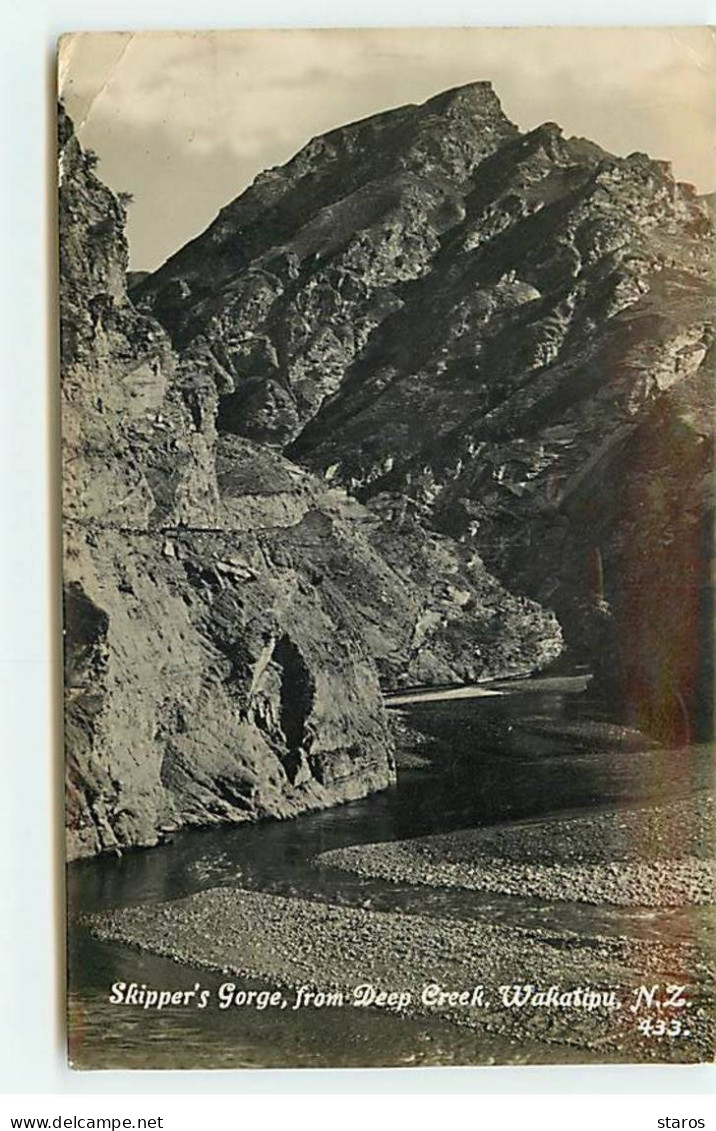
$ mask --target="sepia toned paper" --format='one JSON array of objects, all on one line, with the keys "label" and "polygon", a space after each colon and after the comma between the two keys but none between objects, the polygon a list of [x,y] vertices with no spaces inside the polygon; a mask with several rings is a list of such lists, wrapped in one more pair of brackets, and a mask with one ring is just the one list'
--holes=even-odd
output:
[{"label": "sepia toned paper", "polygon": [[58,132],[68,895],[68,1049],[74,1068],[204,1068],[695,1062],[713,1060],[713,441],[714,37],[711,29],[446,28],[71,34],[60,40]]}]

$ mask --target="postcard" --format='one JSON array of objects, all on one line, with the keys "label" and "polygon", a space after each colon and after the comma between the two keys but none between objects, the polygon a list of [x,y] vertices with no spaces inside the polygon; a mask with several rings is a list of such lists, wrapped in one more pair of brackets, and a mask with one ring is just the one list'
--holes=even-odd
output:
[{"label": "postcard", "polygon": [[74,33],[60,40],[58,130],[68,938],[68,1057],[75,1069],[587,1064],[712,1061],[714,1052],[713,551],[715,44],[712,28],[474,28]]}]

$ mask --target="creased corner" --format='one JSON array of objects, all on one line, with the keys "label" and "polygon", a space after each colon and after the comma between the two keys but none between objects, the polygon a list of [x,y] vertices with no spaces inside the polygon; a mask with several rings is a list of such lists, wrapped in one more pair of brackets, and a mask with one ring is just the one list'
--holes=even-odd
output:
[{"label": "creased corner", "polygon": [[[92,112],[98,101],[107,89],[136,37],[135,32],[116,32],[114,33],[96,33],[105,40],[116,40],[118,44],[118,54],[107,63],[103,74],[99,75],[96,89],[88,91],[88,100],[84,112],[75,127],[78,136],[89,121]],[[89,36],[94,36],[94,33],[70,33],[60,37],[58,44],[58,94],[61,99],[67,85],[72,80],[73,64],[80,42]]]},{"label": "creased corner", "polygon": [[70,72],[72,59],[74,52],[75,46],[81,36],[81,33],[72,32],[63,34],[58,38],[57,45],[57,89],[58,97],[62,98],[68,73]]}]

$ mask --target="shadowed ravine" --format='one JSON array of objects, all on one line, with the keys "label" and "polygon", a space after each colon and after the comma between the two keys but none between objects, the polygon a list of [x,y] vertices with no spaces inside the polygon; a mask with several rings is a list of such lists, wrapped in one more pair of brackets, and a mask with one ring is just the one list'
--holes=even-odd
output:
[{"label": "shadowed ravine", "polygon": [[[711,841],[713,431],[713,203],[641,151],[618,158],[548,122],[524,134],[506,117],[491,83],[479,81],[315,137],[284,166],[264,172],[198,236],[142,281],[128,279],[127,203],[106,187],[62,107],[58,119],[67,789],[72,1061],[81,1067],[709,1060],[713,1055],[713,967],[707,950]],[[175,1002],[161,1014],[109,999],[112,983],[210,989],[211,1008]],[[628,1005],[643,986],[685,986],[689,1003],[664,1009],[671,1029],[654,1033]],[[524,983],[598,995],[594,1006],[506,1002],[500,987]],[[278,993],[277,1009],[218,1009],[215,988],[226,979]],[[402,1010],[353,1008],[351,994],[364,980],[403,997]],[[486,986],[486,1000],[424,1002],[421,988],[432,982],[452,990]],[[303,986],[335,995],[330,1007],[288,1008]]]}]

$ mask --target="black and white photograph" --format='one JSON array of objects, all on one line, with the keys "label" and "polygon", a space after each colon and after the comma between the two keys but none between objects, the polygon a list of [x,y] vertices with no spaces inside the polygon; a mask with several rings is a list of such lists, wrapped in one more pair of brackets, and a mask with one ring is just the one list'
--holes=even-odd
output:
[{"label": "black and white photograph", "polygon": [[695,1064],[714,1061],[714,704],[713,623],[716,161],[715,38],[711,28],[416,28],[68,33],[58,46],[57,154],[67,925],[67,1058],[72,1069],[224,1069]]}]

